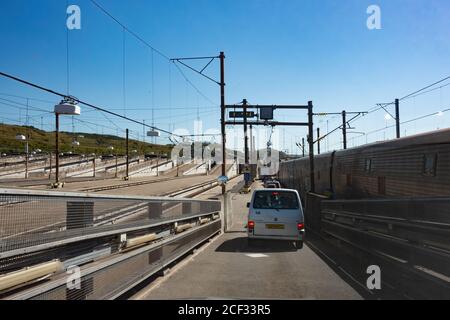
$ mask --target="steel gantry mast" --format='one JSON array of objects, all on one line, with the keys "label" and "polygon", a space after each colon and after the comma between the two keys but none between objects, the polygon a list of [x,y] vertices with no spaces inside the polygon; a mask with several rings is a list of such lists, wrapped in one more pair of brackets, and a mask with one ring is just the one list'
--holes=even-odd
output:
[{"label": "steel gantry mast", "polygon": [[[310,191],[315,193],[314,166],[314,150],[313,146],[314,142],[313,133],[313,102],[309,101],[307,105],[249,105],[246,99],[244,99],[242,105],[226,105],[224,109],[234,109],[240,108],[244,111],[241,113],[237,112],[233,112],[230,116],[234,118],[243,118],[243,121],[239,121],[233,120],[225,121],[224,125],[240,125],[244,126],[244,138],[247,142],[247,126],[269,126],[273,127],[278,126],[304,126],[308,127],[309,135],[308,143],[309,143],[310,176]],[[281,122],[273,120],[273,111],[277,109],[292,110],[308,110],[308,122]],[[254,117],[257,116],[257,120],[248,121],[248,117]],[[255,109],[259,110],[257,114],[250,112],[251,109]],[[245,150],[245,154],[248,155],[248,150]],[[246,149],[249,144],[245,143]],[[248,160],[246,155],[246,164]]]},{"label": "steel gantry mast", "polygon": [[[226,176],[226,142],[225,119],[225,56],[224,52],[220,52],[219,56],[199,57],[177,58],[171,59],[172,62],[177,62],[189,69],[199,74],[205,78],[219,85],[220,89],[221,105],[220,104],[221,112],[221,125],[222,147],[222,176]],[[220,81],[217,81],[203,73],[207,68],[215,59],[220,59]],[[200,70],[193,67],[184,62],[190,60],[209,60],[205,66]],[[222,194],[225,194],[226,190],[225,184],[222,184]]]}]

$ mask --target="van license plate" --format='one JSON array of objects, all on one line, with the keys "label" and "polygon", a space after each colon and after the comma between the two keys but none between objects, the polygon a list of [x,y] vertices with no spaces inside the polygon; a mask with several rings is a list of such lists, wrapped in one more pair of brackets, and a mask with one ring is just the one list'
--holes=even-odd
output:
[{"label": "van license plate", "polygon": [[266,224],[266,228],[269,229],[278,229],[276,230],[284,229],[284,225],[282,224]]}]

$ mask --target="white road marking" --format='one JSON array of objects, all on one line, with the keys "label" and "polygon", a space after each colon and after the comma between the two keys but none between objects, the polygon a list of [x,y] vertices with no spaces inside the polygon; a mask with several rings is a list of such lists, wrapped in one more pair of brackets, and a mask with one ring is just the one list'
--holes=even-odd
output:
[{"label": "white road marking", "polygon": [[252,253],[254,254],[246,254],[246,256],[253,258],[263,258],[268,257],[268,255],[256,253]]}]

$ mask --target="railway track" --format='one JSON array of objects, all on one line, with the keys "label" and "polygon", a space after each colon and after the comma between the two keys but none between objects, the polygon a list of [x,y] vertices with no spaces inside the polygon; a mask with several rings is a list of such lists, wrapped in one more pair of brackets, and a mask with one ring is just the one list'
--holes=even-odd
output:
[{"label": "railway track", "polygon": [[[167,177],[167,178],[147,180],[142,181],[134,182],[118,185],[113,185],[98,187],[82,189],[79,191],[86,192],[99,192],[111,190],[120,189],[139,186],[157,183],[171,181],[176,179],[180,179],[180,177]],[[198,188],[215,181],[215,179],[189,187],[189,190]],[[186,190],[186,188],[183,188],[176,191],[176,193],[183,194],[182,190]],[[171,196],[172,192],[167,193],[158,196]],[[195,176],[194,174],[189,177]]]},{"label": "railway track", "polygon": [[[160,197],[183,198],[193,198],[214,188],[220,186],[215,178],[210,180],[193,185],[187,188],[183,187],[176,190],[156,195]],[[120,220],[124,219],[137,214],[143,209],[139,206],[132,205],[132,206],[125,207],[118,211],[110,212],[106,212],[101,216],[96,218],[95,225],[104,225],[113,224]],[[175,178],[168,178],[156,180],[136,182],[123,185],[109,186],[94,188],[80,190],[80,191],[93,193],[115,189],[125,188],[168,181],[178,179],[174,177]],[[61,222],[31,230],[23,232],[21,235],[31,234],[37,231],[42,232],[50,232],[55,229],[61,229],[65,222],[61,220]],[[22,201],[0,203],[0,206],[7,206],[29,202],[27,199]],[[230,181],[240,176],[238,175],[230,178]]]},{"label": "railway track", "polygon": [[[163,232],[156,239],[148,244],[148,248],[163,246],[165,242],[171,243],[181,236],[180,240],[183,245],[183,249],[179,254],[168,257],[167,261],[174,263],[185,254],[208,239],[220,231],[220,223],[216,220],[220,216],[215,213],[207,213],[191,217],[182,217],[178,222],[183,228],[185,224],[193,227],[193,231],[171,234],[165,226],[159,231],[161,227],[156,227],[155,232]],[[129,205],[109,211],[107,210],[100,215],[94,218],[94,222],[93,226],[96,228],[117,228],[121,223],[129,224],[138,223],[143,214],[147,214],[148,208],[148,204],[139,204],[137,205]],[[215,178],[210,180],[193,185],[187,188],[182,188],[160,195],[173,198],[192,198],[219,186]],[[126,258],[127,252],[122,253],[117,253],[107,246],[107,250],[101,256],[105,258],[104,262],[105,266],[100,267],[95,267],[95,261],[92,266],[98,270],[91,275],[95,277],[96,274],[104,274],[116,264],[115,259],[121,258],[123,261],[118,264],[126,264],[140,248],[130,251],[130,257]],[[114,291],[110,293],[107,298],[114,299],[134,288],[142,280],[158,270],[151,271],[149,270],[138,279],[131,279],[125,284],[118,283],[116,287],[121,288],[120,294]],[[87,244],[85,250],[82,243],[73,245],[77,252],[71,260],[78,261],[91,260],[90,255],[98,255],[100,251],[92,252],[92,248]],[[107,186],[99,188],[89,188],[90,192],[94,192],[160,182],[177,179],[175,178],[165,178],[156,180],[131,183],[119,186]],[[48,259],[45,249],[42,253],[37,252],[25,259],[30,265]],[[63,225],[57,226],[53,225],[42,229],[38,232],[52,233],[55,227],[59,227],[59,233],[64,229]],[[198,234],[198,238],[195,242],[181,240],[182,237],[187,237],[190,234]],[[18,291],[14,298],[25,299],[32,297],[33,293],[28,297],[26,292],[24,296]],[[108,243],[116,241],[117,236],[103,239]],[[168,211],[174,204],[165,204],[163,207]],[[54,258],[58,258],[58,253],[61,249],[55,249]],[[48,285],[43,282],[41,288],[45,291]],[[142,254],[147,258],[151,251]],[[60,252],[66,252],[63,245]],[[136,236],[140,236],[141,232],[137,231]],[[237,179],[238,175],[229,180]],[[118,231],[113,234],[123,234]],[[205,234],[206,229],[210,230]],[[71,244],[66,245],[72,248]],[[174,228],[177,229],[177,223]],[[164,264],[159,267],[163,268]],[[139,228],[143,228],[140,224]],[[102,238],[98,238],[98,242]],[[111,244],[111,248],[115,247]],[[67,264],[70,262],[63,262]]]},{"label": "railway track", "polygon": [[169,177],[171,178],[167,178],[152,180],[148,180],[136,182],[132,182],[124,184],[118,185],[113,185],[98,187],[82,189],[79,191],[86,192],[98,192],[112,190],[126,188],[144,185],[152,184],[160,182],[165,182],[170,181],[176,179],[176,177]]}]

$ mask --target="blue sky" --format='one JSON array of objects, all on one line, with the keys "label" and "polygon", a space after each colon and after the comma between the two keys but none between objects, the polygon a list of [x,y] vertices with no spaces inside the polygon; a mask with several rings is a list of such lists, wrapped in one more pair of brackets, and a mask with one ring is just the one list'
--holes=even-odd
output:
[{"label": "blue sky", "polygon": [[[393,0],[385,1],[345,0],[341,1],[295,0],[229,0],[225,1],[203,0],[97,0],[107,10],[150,44],[170,57],[217,55],[220,50],[226,52],[226,100],[230,105],[246,98],[253,104],[303,104],[312,99],[317,112],[364,111],[381,102],[388,102],[450,75],[450,2],[445,0]],[[198,111],[206,129],[219,128],[219,86],[183,69],[185,73],[207,99],[195,91],[183,78],[173,65],[156,53],[147,48],[129,34],[125,35],[125,62],[126,106],[124,112],[123,75],[123,30],[88,0],[68,1],[81,7],[82,30],[69,31],[69,92],[79,98],[137,119],[152,123],[152,106],[156,126],[166,129],[173,127],[191,130]],[[66,0],[17,0],[0,2],[0,35],[2,42],[0,53],[0,70],[63,92],[67,91],[66,30]],[[129,128],[142,139],[142,127],[83,108],[83,114],[75,123],[75,130],[123,134],[120,129]],[[448,86],[402,103],[402,120],[450,108],[450,91]],[[32,106],[50,111],[57,98],[0,78],[0,93],[37,98],[45,101],[29,101]],[[25,120],[24,99],[1,95],[3,122],[24,124]],[[402,128],[402,135],[449,126],[449,112],[441,116],[414,122]],[[369,132],[390,124],[383,111],[370,115],[355,123],[355,132]],[[306,135],[304,128],[287,128],[279,134],[283,149],[295,149],[292,145]],[[367,7],[373,3],[381,7],[382,30],[370,30],[366,27]],[[40,128],[41,118],[45,130],[53,129],[53,118],[39,110],[32,110],[30,123]],[[350,144],[392,138],[394,130],[390,129],[365,137],[356,133]],[[335,117],[321,117],[316,122],[324,132],[337,126],[339,119]],[[278,113],[279,119],[305,121],[303,112]],[[333,135],[326,142],[328,148],[339,148],[340,135]],[[208,75],[218,78],[218,63],[208,67]],[[71,119],[63,119],[63,130],[72,130]],[[264,145],[267,129],[261,128],[259,144]],[[159,139],[164,144],[169,140]]]}]

